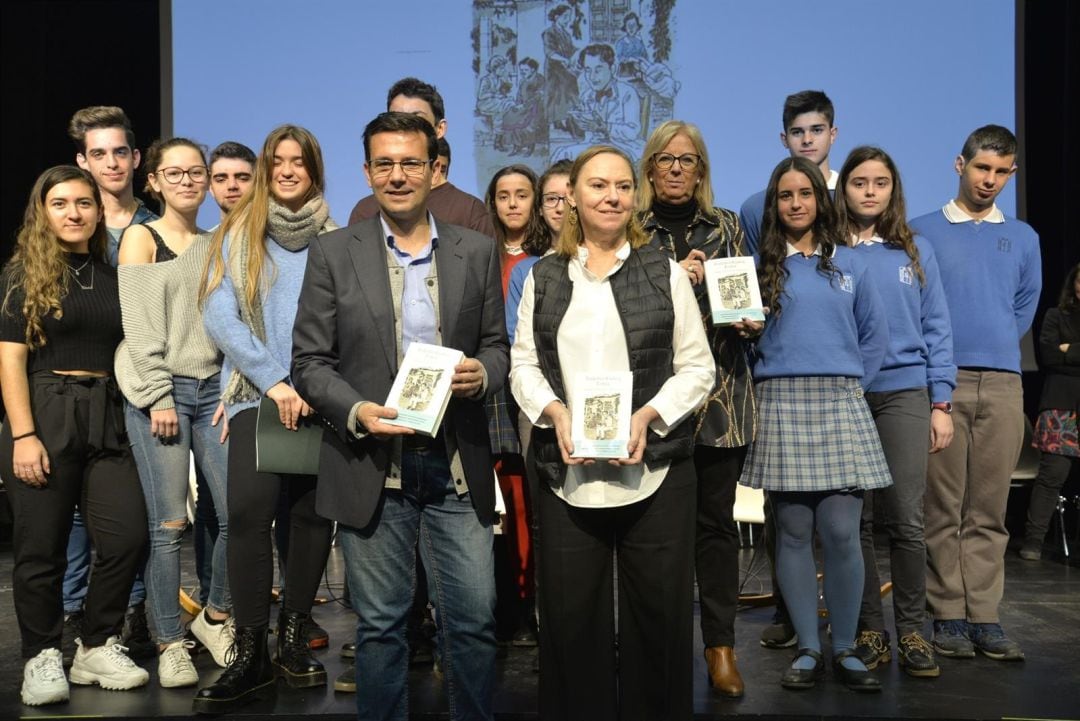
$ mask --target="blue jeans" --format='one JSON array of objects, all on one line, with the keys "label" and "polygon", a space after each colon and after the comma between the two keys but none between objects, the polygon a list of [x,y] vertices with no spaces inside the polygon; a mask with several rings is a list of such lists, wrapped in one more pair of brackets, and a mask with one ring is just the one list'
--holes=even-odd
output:
[{"label": "blue jeans", "polygon": [[[479,522],[468,495],[459,497],[454,490],[445,451],[435,443],[432,448],[406,449],[402,459],[402,490],[385,490],[374,520],[364,529],[339,526],[354,611],[358,615],[356,643],[357,707],[360,720],[404,721],[408,718],[407,697],[408,651],[406,628],[416,580],[415,550],[418,544],[439,619],[439,644],[452,720],[492,720],[492,700],[496,646],[494,612],[495,601],[493,529]],[[469,480],[494,483],[494,477]]]},{"label": "blue jeans", "polygon": [[[65,614],[81,612],[87,592],[91,565],[91,547],[88,532],[81,514],[77,509],[73,515],[73,521],[66,552],[67,565],[63,579],[63,605]],[[136,577],[129,596],[128,607],[143,603],[146,598],[146,591],[141,571]]]},{"label": "blue jeans", "polygon": [[219,400],[219,377],[215,375],[205,380],[180,377],[173,377],[173,396],[179,421],[179,434],[166,441],[151,436],[151,422],[149,412],[124,404],[128,433],[146,500],[150,540],[150,552],[145,574],[156,641],[163,645],[184,638],[179,605],[181,539],[187,523],[186,503],[189,487],[190,457],[192,453],[212,495],[217,515],[219,532],[213,555],[213,569],[208,604],[213,610],[226,611],[231,607],[227,579],[227,444],[219,443],[220,429],[212,426],[211,421]]}]

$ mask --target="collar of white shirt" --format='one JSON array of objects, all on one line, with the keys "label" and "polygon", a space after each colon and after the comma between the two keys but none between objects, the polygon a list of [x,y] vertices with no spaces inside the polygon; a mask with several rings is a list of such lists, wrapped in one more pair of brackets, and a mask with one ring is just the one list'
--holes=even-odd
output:
[{"label": "collar of white shirt", "polygon": [[869,245],[873,243],[885,243],[884,239],[875,233],[870,239],[860,239],[857,235],[853,234],[851,235],[853,246],[864,245]]},{"label": "collar of white shirt", "polygon": [[980,219],[974,218],[961,208],[954,200],[950,200],[943,208],[942,211],[949,222],[954,224],[968,222],[976,222],[1005,223],[1004,213],[994,204],[989,214]]},{"label": "collar of white shirt", "polygon": [[[622,244],[615,252],[617,261],[613,267],[608,271],[605,277],[609,276],[619,269],[629,256],[631,249],[629,241]],[[577,261],[583,271],[594,277],[596,276],[588,270],[587,265],[589,254],[587,247],[582,243],[578,248]]]},{"label": "collar of white shirt", "polygon": [[827,180],[827,187],[830,191],[834,191],[838,183],[839,174],[835,169],[830,169],[830,174]]},{"label": "collar of white shirt", "polygon": [[[787,243],[787,250],[786,257],[789,257],[793,255],[802,255],[802,252],[795,248],[791,243]],[[821,249],[821,245],[819,243],[815,248],[810,257],[822,255]]]}]

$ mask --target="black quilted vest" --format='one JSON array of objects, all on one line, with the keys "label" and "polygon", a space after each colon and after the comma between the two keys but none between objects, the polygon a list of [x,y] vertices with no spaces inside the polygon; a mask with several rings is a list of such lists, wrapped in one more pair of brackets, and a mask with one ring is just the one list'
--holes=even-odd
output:
[{"label": "black quilted vest", "polygon": [[[670,267],[668,257],[647,245],[631,252],[625,263],[609,280],[627,341],[630,369],[633,374],[632,407],[635,411],[647,403],[673,374],[673,341],[674,313],[670,285]],[[558,356],[557,337],[559,327],[569,306],[573,288],[568,272],[568,258],[552,255],[539,260],[532,270],[535,292],[534,299],[533,334],[541,371],[556,395],[565,403],[566,395]],[[649,465],[689,457],[693,448],[692,426],[688,417],[662,438],[651,430],[647,432],[644,460]],[[553,429],[533,428],[533,446],[540,475],[554,486],[561,486],[565,472]]]}]

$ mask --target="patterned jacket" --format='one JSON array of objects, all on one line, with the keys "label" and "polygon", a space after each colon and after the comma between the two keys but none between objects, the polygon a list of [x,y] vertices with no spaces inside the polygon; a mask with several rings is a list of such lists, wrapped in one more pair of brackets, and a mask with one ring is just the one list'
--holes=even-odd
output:
[{"label": "patterned jacket", "polygon": [[[694,287],[716,365],[717,372],[715,388],[695,419],[695,441],[697,445],[732,448],[750,444],[754,438],[755,404],[752,378],[747,361],[746,346],[732,328],[713,327],[706,288],[700,283]],[[690,248],[702,250],[708,259],[746,255],[744,235],[736,212],[721,208],[706,210],[699,208],[688,227],[686,241]],[[642,225],[651,238],[651,244],[675,260],[675,246],[669,231],[660,224],[650,209],[638,215]]]}]

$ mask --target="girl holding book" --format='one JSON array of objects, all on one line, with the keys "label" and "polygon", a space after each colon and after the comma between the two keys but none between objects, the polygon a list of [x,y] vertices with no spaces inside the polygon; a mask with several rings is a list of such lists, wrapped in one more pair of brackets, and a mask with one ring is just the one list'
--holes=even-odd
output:
[{"label": "girl holding book", "polygon": [[946,448],[952,440],[951,399],[957,372],[952,356],[952,331],[946,300],[932,246],[909,229],[900,176],[891,157],[878,147],[862,146],[852,150],[841,169],[836,200],[842,236],[867,266],[868,278],[884,300],[890,339],[881,369],[867,388],[866,398],[878,432],[894,485],[865,494],[861,534],[865,579],[856,651],[870,670],[891,658],[889,635],[885,628],[873,540],[873,522],[875,513],[888,531],[898,661],[907,674],[914,677],[937,677],[940,673],[931,644],[923,637],[926,601],[926,548],[924,536],[923,507],[928,455]]},{"label": "girl holding book", "polygon": [[[691,416],[713,387],[715,368],[687,272],[652,247],[633,215],[635,177],[632,163],[623,151],[610,146],[593,146],[577,157],[570,171],[567,215],[553,253],[537,262],[525,284],[511,359],[511,389],[523,411],[535,425],[532,447],[540,480],[539,513],[542,525],[538,562],[541,579],[540,714],[544,719],[690,719],[692,712],[693,533],[696,478],[692,462],[693,433]],[[632,391],[618,396],[630,409],[626,457],[601,461],[575,455],[570,408],[581,415],[587,391],[580,374],[632,373]],[[618,556],[618,626],[614,614],[614,557]]]},{"label": "girl holding book", "polygon": [[15,253],[0,277],[0,382],[7,419],[0,433],[0,473],[13,509],[13,597],[25,663],[20,699],[28,706],[67,702],[70,692],[60,653],[64,618],[62,592],[68,536],[76,507],[82,511],[95,552],[81,632],[71,671],[71,681],[120,691],[146,685],[149,674],[130,660],[119,636],[132,583],[142,562],[147,536],[146,510],[137,470],[125,433],[122,396],[113,378],[114,351],[123,337],[116,271],[106,260],[107,240],[100,193],[89,172],[70,166],[54,166],[40,175],[33,187],[16,242]]},{"label": "girl holding book", "polygon": [[[880,685],[853,650],[864,573],[859,543],[859,522],[864,491],[889,486],[891,480],[864,393],[881,366],[889,342],[884,307],[861,258],[842,244],[829,191],[818,167],[802,157],[782,160],[768,182],[758,273],[763,301],[772,311],[756,344],[752,369],[758,401],[758,428],[739,482],[769,491],[778,525],[777,576],[800,642],[797,656],[780,681],[785,688],[811,688],[824,672],[817,612],[818,589],[813,551],[815,529],[824,549],[824,589],[830,617],[834,672],[839,680],[857,691],[880,691]],[[756,331],[758,324],[750,322],[744,332]]]},{"label": "girl holding book", "polygon": [[222,667],[233,641],[227,573],[226,442],[220,429],[220,352],[206,334],[197,299],[210,241],[196,226],[197,213],[210,183],[202,148],[189,139],[177,138],[154,142],[146,153],[147,189],[162,205],[162,218],[128,227],[121,238],[118,269],[125,338],[116,355],[116,379],[126,398],[125,418],[147,505],[151,542],[145,579],[159,654],[158,677],[163,688],[195,685],[199,677],[189,653],[180,608],[180,541],[187,524],[187,502],[191,456],[213,499],[219,530],[212,566],[212,578],[208,603],[190,626],[193,633]]},{"label": "girl holding book", "polygon": [[304,631],[329,551],[331,523],[315,514],[316,476],[257,472],[256,423],[263,395],[275,403],[278,419],[288,430],[296,430],[300,419],[313,411],[290,384],[293,319],[306,266],[308,244],[316,235],[336,228],[323,196],[324,178],[322,152],[315,137],[305,128],[286,124],[269,133],[259,157],[253,185],[214,234],[204,286],[200,290],[207,333],[224,354],[220,382],[230,430],[228,465],[229,546],[228,561],[236,627],[234,659],[215,684],[199,690],[193,706],[197,712],[222,713],[273,690],[273,675],[266,649],[273,570],[273,556],[270,533],[282,484],[286,484],[290,508],[290,551],[286,563],[285,594],[278,619],[275,670],[292,688],[325,685],[326,670],[310,653]]}]

